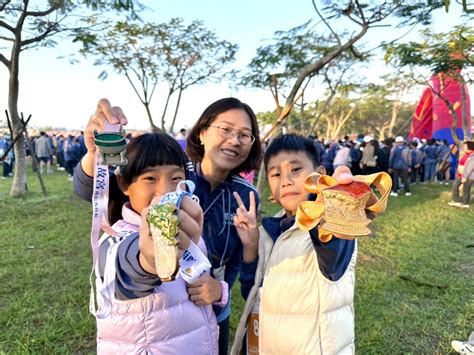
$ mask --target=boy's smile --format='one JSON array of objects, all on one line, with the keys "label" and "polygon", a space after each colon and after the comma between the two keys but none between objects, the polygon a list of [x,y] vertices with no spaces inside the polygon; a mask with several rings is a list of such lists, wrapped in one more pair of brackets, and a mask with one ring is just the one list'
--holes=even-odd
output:
[{"label": "boy's smile", "polygon": [[281,205],[285,210],[288,216],[294,215],[300,202],[306,201],[308,197],[308,193],[304,188],[304,182],[306,178],[310,173],[314,172],[316,168],[307,153],[303,151],[283,151],[269,159],[267,166],[267,175],[271,192],[277,203]]}]

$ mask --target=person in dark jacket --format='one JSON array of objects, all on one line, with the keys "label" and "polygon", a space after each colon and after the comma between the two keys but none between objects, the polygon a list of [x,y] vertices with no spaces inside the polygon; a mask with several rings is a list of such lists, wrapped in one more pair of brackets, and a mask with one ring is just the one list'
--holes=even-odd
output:
[{"label": "person in dark jacket", "polygon": [[409,184],[408,175],[410,170],[411,162],[411,156],[409,148],[404,144],[404,138],[398,135],[395,140],[395,145],[392,149],[390,154],[389,163],[389,170],[392,174],[393,186],[390,196],[398,196],[399,182],[399,176],[401,179],[403,184],[404,190],[406,196],[411,196]]},{"label": "person in dark jacket", "polygon": [[[242,257],[243,247],[234,225],[233,218],[239,205],[233,195],[234,191],[239,194],[248,209],[250,205],[250,193],[254,194],[258,209],[259,198],[255,188],[237,174],[241,172],[259,168],[261,156],[261,149],[258,126],[255,115],[249,106],[235,98],[224,98],[213,103],[206,108],[192,129],[187,140],[187,154],[192,163],[189,167],[189,178],[195,181],[196,188],[195,193],[204,212],[203,238],[206,244],[213,274],[216,279],[209,283],[189,287],[189,293],[196,294],[220,286],[219,280],[227,281],[230,290],[241,271],[241,293],[245,294],[245,287],[251,287],[253,280],[242,279],[242,275],[252,275],[257,265],[257,261],[250,263],[243,262]],[[90,201],[92,196],[94,167],[94,154],[95,150],[93,130],[103,131],[105,122],[127,124],[127,119],[119,107],[113,108],[108,100],[103,99],[99,101],[97,110],[90,120],[85,130],[85,142],[88,152],[77,166],[74,176],[74,187],[77,194]],[[216,306],[214,309],[220,329],[219,336],[219,353],[226,355],[229,335],[230,315],[230,300],[224,308]],[[123,202],[127,199],[118,188],[115,177],[111,176],[109,200]]]},{"label": "person in dark jacket", "polygon": [[411,142],[410,146],[411,150],[410,152],[411,154],[411,164],[410,169],[411,167],[410,178],[410,183],[415,183],[417,182],[417,178],[420,172],[420,167],[423,161],[423,155],[422,151],[418,148],[418,143],[416,142]]},{"label": "person in dark jacket", "polygon": [[438,160],[436,153],[437,152],[437,148],[435,144],[435,140],[430,138],[427,142],[427,146],[424,150],[424,159],[423,163],[424,167],[424,182],[427,183],[433,179],[436,171],[436,167]]},{"label": "person in dark jacket", "polygon": [[445,183],[445,184],[449,184],[450,178],[450,168],[452,160],[450,147],[449,147],[447,139],[443,139],[440,144],[437,148],[437,152],[436,152],[438,163],[438,167],[437,169],[438,173],[437,178],[439,183],[443,183],[443,178]]},{"label": "person in dark jacket", "polygon": [[389,166],[389,162],[390,152],[393,146],[393,139],[387,138],[382,142],[383,146],[378,150],[377,156],[378,156],[377,160],[377,164],[379,171],[387,172],[388,174]]}]

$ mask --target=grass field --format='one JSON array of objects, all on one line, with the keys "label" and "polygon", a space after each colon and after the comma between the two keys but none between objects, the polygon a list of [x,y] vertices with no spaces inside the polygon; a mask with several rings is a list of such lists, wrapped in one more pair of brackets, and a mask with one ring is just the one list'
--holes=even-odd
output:
[{"label": "grass field", "polygon": [[[391,198],[387,212],[375,220],[376,237],[360,239],[355,300],[356,316],[356,346],[358,354],[449,353],[451,339],[466,339],[474,328],[474,210],[460,210],[447,207],[449,186],[423,185],[413,187],[414,196]],[[93,353],[95,349],[95,320],[88,314],[89,286],[88,280],[91,263],[89,236],[91,213],[90,204],[81,200],[72,193],[72,184],[62,171],[44,177],[49,195],[48,199],[43,198],[36,176],[30,173],[27,198],[13,200],[8,196],[11,180],[0,180],[0,353]],[[237,285],[234,289],[234,304],[231,327],[235,327],[242,307]],[[277,206],[264,203],[263,212],[267,214],[275,212]]]}]

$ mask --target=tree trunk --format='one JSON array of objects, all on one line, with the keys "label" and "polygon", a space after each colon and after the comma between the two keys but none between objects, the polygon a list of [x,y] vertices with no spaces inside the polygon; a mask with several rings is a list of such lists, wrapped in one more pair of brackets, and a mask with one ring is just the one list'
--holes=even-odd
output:
[{"label": "tree trunk", "polygon": [[17,35],[12,49],[11,64],[10,62],[9,73],[10,74],[9,81],[8,108],[11,120],[14,137],[12,137],[12,142],[19,134],[19,137],[14,147],[15,161],[14,173],[10,196],[15,197],[23,197],[26,192],[26,188],[27,176],[26,172],[27,166],[26,161],[25,140],[22,131],[22,126],[18,111],[19,81],[19,62],[21,46],[21,36]]},{"label": "tree trunk", "polygon": [[400,103],[399,101],[395,101],[392,107],[392,113],[388,131],[388,137],[393,137],[393,130],[396,123],[398,117],[398,113],[400,105]]},{"label": "tree trunk", "polygon": [[259,196],[262,198],[263,188],[264,188],[265,176],[265,171],[264,162],[262,161],[259,168],[258,173],[257,183],[256,188]]},{"label": "tree trunk", "polygon": [[335,140],[343,127],[350,118],[355,109],[356,108],[351,108],[349,112],[343,117],[341,117],[335,128],[334,135]]},{"label": "tree trunk", "polygon": [[165,104],[164,109],[162,113],[161,122],[162,129],[164,130],[165,124],[165,118],[171,96],[173,94],[173,90],[172,92],[170,88],[170,92],[169,90],[168,95]]},{"label": "tree trunk", "polygon": [[471,132],[467,123],[467,119],[466,98],[466,89],[464,81],[461,81],[461,103],[462,121],[462,125],[464,133],[464,138],[467,139],[471,140]]},{"label": "tree trunk", "polygon": [[178,97],[176,105],[174,114],[170,128],[170,132],[172,133],[174,129],[175,122],[177,117],[178,110],[180,105],[180,101],[182,96],[183,89],[180,87],[178,95]]},{"label": "tree trunk", "polygon": [[155,132],[160,132],[160,129],[154,125],[154,124],[151,113],[149,106],[149,102],[144,102],[144,104],[147,114],[149,120],[150,126],[151,131],[157,133]]}]

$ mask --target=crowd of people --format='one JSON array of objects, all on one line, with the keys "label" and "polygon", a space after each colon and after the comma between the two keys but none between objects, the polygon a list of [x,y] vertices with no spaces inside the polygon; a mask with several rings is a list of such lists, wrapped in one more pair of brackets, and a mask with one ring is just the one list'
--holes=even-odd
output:
[{"label": "crowd of people", "polygon": [[[279,135],[262,147],[256,116],[249,106],[234,98],[225,98],[208,105],[188,134],[183,128],[174,138],[164,133],[146,133],[133,137],[128,135],[127,164],[111,171],[108,197],[109,219],[117,235],[104,233],[101,238],[98,261],[94,268],[97,278],[98,306],[110,305],[108,316],[97,317],[97,348],[99,353],[191,353],[202,354],[277,353],[355,353],[355,320],[353,303],[357,252],[356,236],[333,233],[329,239],[321,239],[318,224],[308,232],[298,228],[296,214],[300,203],[314,197],[305,190],[306,176],[322,168],[340,184],[348,184],[354,181],[354,175],[365,175],[383,171],[392,174],[393,182],[392,196],[411,195],[410,184],[436,182],[446,184],[455,178],[454,187],[465,186],[463,196],[453,196],[452,206],[460,207],[470,204],[470,185],[474,179],[474,142],[467,142],[463,158],[446,141],[422,140],[407,142],[402,136],[380,142],[368,134],[352,140],[347,136],[337,142],[322,142],[316,137],[305,138],[294,134]],[[157,276],[157,265],[146,219],[149,207],[164,195],[177,190],[184,179],[194,181],[196,200],[185,195],[176,214],[178,221],[177,246],[184,252],[194,242],[209,259],[211,270],[190,284],[179,278],[167,283]],[[50,173],[54,155],[59,167],[65,169],[73,180],[75,193],[90,202],[94,193],[95,156],[94,131],[104,131],[106,123],[126,125],[128,121],[122,110],[103,98],[79,137],[41,134],[32,140],[41,173]],[[274,216],[263,216],[261,222],[256,221],[261,199],[252,183],[262,157],[271,195],[282,211]],[[241,295],[246,301],[232,347],[228,349],[233,287],[239,277]],[[111,285],[112,295],[106,292]]]},{"label": "crowd of people", "polygon": [[[401,193],[407,196],[412,196],[410,185],[420,183],[436,183],[448,185],[453,183],[452,192],[453,200],[448,204],[455,207],[470,208],[470,191],[474,176],[472,168],[474,159],[469,159],[474,149],[474,144],[471,140],[464,143],[464,155],[460,157],[459,151],[455,145],[449,145],[446,139],[438,140],[432,139],[415,139],[409,142],[401,136],[394,138],[388,138],[380,141],[369,135],[359,135],[356,140],[351,140],[349,136],[345,136],[342,140],[335,142],[328,141],[322,142],[316,137],[311,137],[316,147],[321,165],[325,167],[329,175],[339,166],[348,166],[354,175],[365,175],[383,171],[391,174],[393,182],[391,196],[396,197]],[[459,189],[462,184],[463,195],[459,195]]]},{"label": "crowd of people", "polygon": [[[76,134],[68,133],[61,133],[40,131],[39,134],[34,134],[29,137],[30,142],[25,142],[25,149],[26,155],[32,160],[32,168],[35,173],[38,169],[41,174],[52,174],[54,164],[57,170],[67,171],[70,181],[72,179],[74,168],[86,152],[84,141],[84,136],[82,131]],[[3,171],[2,178],[7,178],[12,177],[15,160],[14,150],[10,149],[7,155],[3,161]],[[7,151],[11,143],[10,135],[0,134],[0,157],[4,155],[2,152]],[[32,159],[32,154],[30,147],[34,151],[37,164],[35,164],[35,159]]]}]

